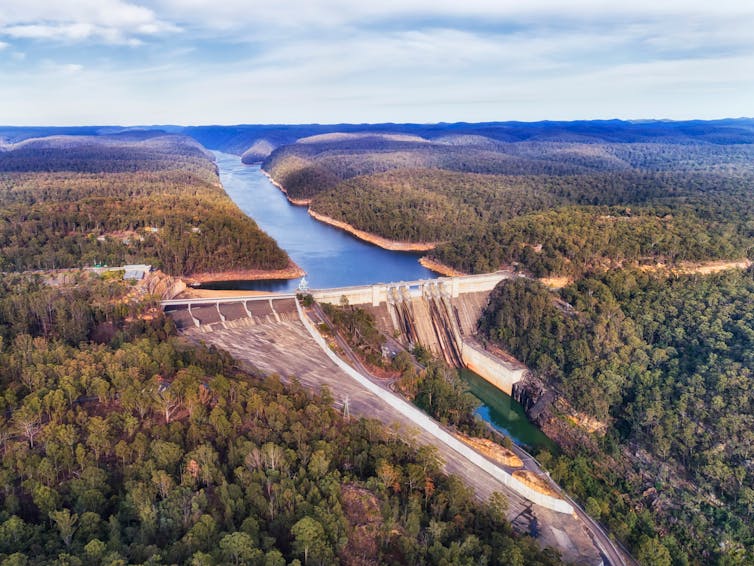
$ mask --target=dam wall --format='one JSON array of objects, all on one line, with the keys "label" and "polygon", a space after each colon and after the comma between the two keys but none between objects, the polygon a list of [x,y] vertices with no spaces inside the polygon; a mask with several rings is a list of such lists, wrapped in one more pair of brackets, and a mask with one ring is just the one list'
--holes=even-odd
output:
[{"label": "dam wall", "polygon": [[428,293],[438,293],[449,298],[456,298],[463,294],[482,292],[489,293],[501,280],[517,276],[513,272],[505,271],[500,271],[489,274],[461,276],[404,282],[384,283],[369,285],[316,290],[310,290],[311,294],[315,300],[336,305],[341,304],[345,298],[350,305],[370,305],[375,307],[392,299],[397,291],[402,296],[422,296]]},{"label": "dam wall", "polygon": [[450,366],[467,367],[508,395],[512,395],[513,385],[522,380],[526,372],[525,367],[507,361],[487,352],[471,338],[476,334],[478,320],[489,299],[489,294],[501,280],[514,277],[514,273],[501,271],[495,273],[476,276],[449,277],[436,279],[325,290],[311,292],[316,300],[336,304],[358,305],[374,317],[377,327],[385,334],[394,337],[409,349],[420,344],[434,355],[444,359]]}]

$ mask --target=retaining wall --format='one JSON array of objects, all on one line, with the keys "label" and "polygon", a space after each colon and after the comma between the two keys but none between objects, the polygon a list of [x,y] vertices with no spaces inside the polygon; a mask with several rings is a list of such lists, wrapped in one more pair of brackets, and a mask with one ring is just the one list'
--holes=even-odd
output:
[{"label": "retaining wall", "polygon": [[508,363],[484,351],[472,344],[468,341],[464,339],[462,347],[462,360],[467,367],[490,383],[510,396],[512,396],[512,389],[514,384],[522,380],[527,370]]},{"label": "retaining wall", "polygon": [[297,303],[300,319],[312,337],[327,355],[339,368],[369,391],[378,396],[392,407],[406,416],[423,429],[474,464],[496,478],[513,491],[536,504],[554,511],[569,514],[574,514],[574,508],[565,500],[543,494],[525,485],[459,440],[444,429],[435,421],[412,405],[374,383],[348,365],[332,351]]}]

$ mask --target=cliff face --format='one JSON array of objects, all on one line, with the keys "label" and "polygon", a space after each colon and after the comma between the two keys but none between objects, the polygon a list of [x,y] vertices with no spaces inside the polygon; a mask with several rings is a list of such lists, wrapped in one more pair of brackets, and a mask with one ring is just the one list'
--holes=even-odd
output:
[{"label": "cliff face", "polygon": [[528,416],[533,422],[542,428],[553,417],[552,412],[553,406],[557,398],[557,394],[546,386],[539,378],[535,377],[532,373],[527,371],[523,379],[513,385],[512,397],[522,405]]},{"label": "cliff face", "polygon": [[161,300],[169,300],[174,298],[186,289],[186,284],[182,279],[170,276],[160,271],[152,271],[143,282],[149,294],[159,296]]}]

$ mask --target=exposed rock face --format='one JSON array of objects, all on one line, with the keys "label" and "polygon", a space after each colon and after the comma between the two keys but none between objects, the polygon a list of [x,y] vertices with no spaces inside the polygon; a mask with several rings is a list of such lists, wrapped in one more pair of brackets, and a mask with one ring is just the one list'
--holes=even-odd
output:
[{"label": "exposed rock face", "polygon": [[596,443],[595,435],[603,435],[607,429],[607,425],[574,410],[565,398],[543,383],[541,379],[528,372],[524,379],[514,384],[512,397],[522,405],[529,419],[539,427],[548,437],[556,442],[562,448],[567,450],[577,447],[592,446]]},{"label": "exposed rock face", "polygon": [[527,372],[524,379],[514,384],[512,397],[521,404],[531,420],[541,428],[549,421],[552,416],[552,411],[554,404],[557,399],[557,394],[553,391],[545,386],[543,382],[538,378],[534,376],[531,372]]},{"label": "exposed rock face", "polygon": [[186,284],[183,280],[167,275],[160,271],[154,271],[147,276],[143,283],[149,294],[158,296],[163,300],[169,300],[177,296],[186,289]]}]

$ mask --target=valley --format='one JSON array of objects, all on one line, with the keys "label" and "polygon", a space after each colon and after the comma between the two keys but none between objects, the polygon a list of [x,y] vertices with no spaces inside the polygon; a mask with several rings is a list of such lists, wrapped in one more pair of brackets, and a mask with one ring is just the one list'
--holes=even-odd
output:
[{"label": "valley", "polygon": [[[16,357],[25,340],[42,338],[78,357],[96,340],[115,354],[146,331],[155,344],[172,343],[176,327],[192,344],[178,347],[230,351],[245,376],[282,375],[284,391],[330,385],[320,394],[343,415],[348,397],[348,417],[376,417],[386,425],[398,418],[345,380],[351,371],[381,379],[454,433],[507,443],[473,416],[478,405],[453,367],[469,366],[510,394],[549,438],[530,441],[541,467],[583,507],[575,530],[536,505],[528,510],[510,492],[507,516],[520,536],[528,534],[577,563],[630,563],[631,558],[606,533],[618,540],[641,564],[747,563],[753,552],[748,521],[753,486],[750,447],[752,353],[753,126],[748,119],[699,123],[603,122],[422,125],[170,127],[170,131],[3,129],[0,150],[0,259],[5,280],[0,355],[10,361],[0,376],[29,413],[57,383],[25,372],[32,359]],[[74,268],[142,262],[202,287],[186,293],[235,296],[228,307],[210,302],[163,319],[145,293],[125,296],[98,286],[92,307],[84,306],[94,281]],[[190,395],[178,397],[172,410],[159,390],[149,403],[123,407],[116,382],[81,387],[94,415],[105,404],[141,417],[145,434],[165,435],[155,424],[193,420]],[[484,501],[494,488],[451,450],[439,460],[447,472],[459,473]],[[322,305],[314,334],[290,305],[305,272],[311,299]],[[250,301],[242,308],[232,301],[271,292],[268,302],[289,301],[249,326],[232,322],[236,315],[258,320]],[[29,498],[28,479],[53,484],[70,480],[61,469],[53,476],[11,481],[8,498]],[[457,295],[466,274],[503,274],[482,290]],[[316,332],[330,333],[337,318],[339,352],[357,368],[341,366]],[[121,553],[143,557],[156,532],[142,531]],[[44,539],[39,495],[21,521]],[[65,504],[51,504],[51,512],[89,512],[65,487]],[[64,279],[70,291],[47,288],[58,268],[73,269]],[[270,518],[264,527],[291,557],[292,548]],[[14,450],[20,450],[16,417],[4,424]],[[184,375],[167,364],[156,383],[171,383]],[[113,419],[110,430],[128,444],[134,437]],[[26,438],[34,457],[50,460],[46,448]],[[381,495],[384,504],[401,505],[397,488]],[[333,555],[346,544],[327,526]],[[476,412],[494,422],[494,398]],[[387,537],[378,552],[396,554],[396,540]],[[52,414],[46,408],[34,424],[45,429]],[[187,556],[182,548],[166,542],[172,557]],[[5,397],[11,415],[19,411],[15,397]],[[99,506],[103,517],[121,507]],[[196,449],[195,440],[177,442]]]}]

